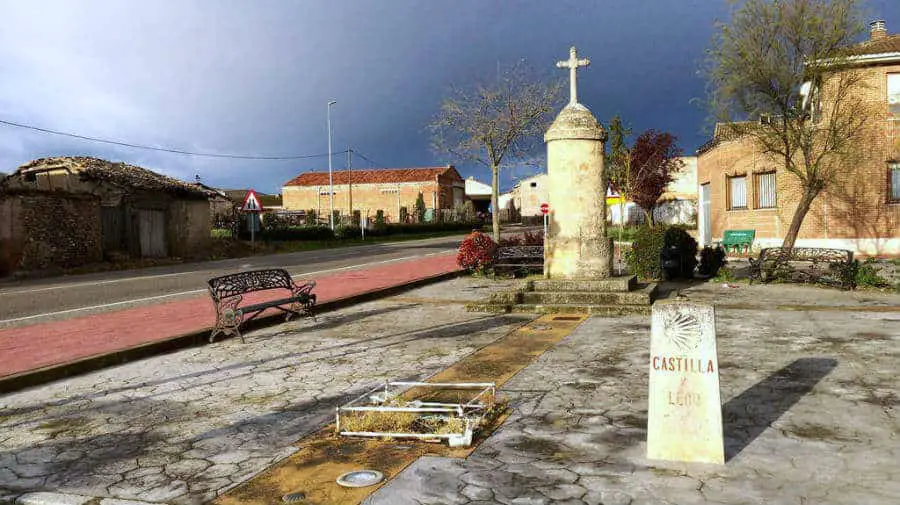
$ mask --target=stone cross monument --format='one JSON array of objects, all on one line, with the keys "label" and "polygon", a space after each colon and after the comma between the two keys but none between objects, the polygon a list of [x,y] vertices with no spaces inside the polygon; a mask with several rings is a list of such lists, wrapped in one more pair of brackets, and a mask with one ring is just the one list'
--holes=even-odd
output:
[{"label": "stone cross monument", "polygon": [[546,142],[549,184],[550,223],[545,254],[545,277],[552,279],[603,279],[610,276],[612,260],[612,240],[606,237],[606,194],[607,180],[604,163],[604,143],[608,135],[587,107],[577,102],[577,90],[576,73],[578,68],[589,66],[589,59],[577,59],[576,48],[571,47],[569,60],[557,62],[557,67],[570,69],[570,102],[559,114],[543,138]]},{"label": "stone cross monument", "polygon": [[577,59],[576,49],[574,46],[570,48],[570,56],[568,60],[557,62],[557,68],[570,68],[570,105],[578,103],[577,96],[577,67],[585,67],[590,65],[590,60],[585,58],[583,59]]}]

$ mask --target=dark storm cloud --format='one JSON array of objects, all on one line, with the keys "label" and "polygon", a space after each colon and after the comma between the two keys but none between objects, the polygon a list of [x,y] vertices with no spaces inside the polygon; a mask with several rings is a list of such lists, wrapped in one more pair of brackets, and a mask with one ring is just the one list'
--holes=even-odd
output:
[{"label": "dark storm cloud", "polygon": [[[704,141],[704,111],[689,101],[703,95],[703,83],[696,73],[716,21],[727,13],[724,0],[495,1],[471,0],[449,2],[396,0],[383,1],[191,1],[1,0],[0,5],[0,119],[87,135],[191,151],[274,155],[326,153],[326,101],[339,100],[333,111],[335,152],[353,146],[380,166],[425,166],[447,161],[431,153],[425,127],[449,86],[492,77],[497,67],[523,58],[541,74],[562,77],[554,65],[573,43],[593,62],[579,80],[580,98],[604,122],[618,112],[638,131],[653,127],[677,134],[688,153]],[[201,158],[115,147],[0,126],[0,172],[41,156],[87,154],[141,165],[189,180],[197,172],[208,183],[225,187],[254,187],[271,192],[300,171],[327,168],[327,160],[256,161]],[[871,2],[871,14],[886,18],[891,32],[900,26],[900,6],[890,0]],[[463,166],[463,173],[487,179],[484,168]],[[346,156],[335,156],[335,166],[343,168]],[[363,159],[354,159],[354,166],[369,166]]]}]

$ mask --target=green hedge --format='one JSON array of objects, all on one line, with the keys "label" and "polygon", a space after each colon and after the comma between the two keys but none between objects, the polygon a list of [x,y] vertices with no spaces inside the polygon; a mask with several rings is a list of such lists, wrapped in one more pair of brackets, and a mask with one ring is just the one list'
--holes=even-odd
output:
[{"label": "green hedge", "polygon": [[643,278],[650,279],[661,279],[662,273],[660,254],[664,247],[675,245],[682,256],[682,262],[685,274],[691,274],[697,263],[697,242],[687,232],[684,226],[675,225],[671,226],[642,227],[636,232],[632,247],[625,253],[625,258],[631,272]]},{"label": "green hedge", "polygon": [[[276,227],[272,226],[257,234],[258,239],[266,241],[322,241],[348,239],[356,239],[361,237],[361,229],[357,226],[346,226],[336,227],[334,232],[327,226],[298,226]],[[386,236],[398,236],[456,231],[463,232],[471,232],[474,225],[470,223],[452,223],[438,222],[436,223],[402,224],[386,224],[365,230],[367,237]],[[250,236],[246,233],[241,237],[249,241]]]}]

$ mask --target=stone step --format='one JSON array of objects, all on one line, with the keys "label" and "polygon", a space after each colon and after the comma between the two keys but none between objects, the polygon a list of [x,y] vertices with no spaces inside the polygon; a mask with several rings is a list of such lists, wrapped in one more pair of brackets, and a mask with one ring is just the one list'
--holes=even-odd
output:
[{"label": "stone step", "polygon": [[583,304],[557,304],[553,305],[535,304],[502,304],[478,302],[465,305],[468,310],[474,312],[501,313],[573,314],[585,314],[603,316],[642,315],[651,315],[651,305],[605,305]]},{"label": "stone step", "polygon": [[586,305],[649,305],[652,300],[649,292],[645,290],[627,292],[602,292],[592,291],[588,292],[574,291],[546,292],[530,292],[520,293],[515,302],[525,304],[550,305],[563,305],[567,304]]},{"label": "stone step", "polygon": [[636,276],[620,276],[597,280],[570,280],[548,279],[539,279],[531,280],[526,282],[526,289],[530,291],[544,291],[555,292],[564,291],[587,292],[592,291],[615,292],[626,292],[635,289],[637,282]]}]

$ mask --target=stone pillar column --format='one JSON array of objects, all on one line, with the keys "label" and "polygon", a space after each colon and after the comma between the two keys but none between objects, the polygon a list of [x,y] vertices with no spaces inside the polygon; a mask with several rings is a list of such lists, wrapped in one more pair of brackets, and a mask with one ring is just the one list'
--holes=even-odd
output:
[{"label": "stone pillar column", "polygon": [[547,147],[550,224],[545,261],[545,275],[552,279],[602,279],[611,276],[613,249],[612,239],[606,238],[606,194],[607,180],[604,163],[604,143],[608,135],[586,106],[578,103],[570,103],[561,111],[544,137]]}]

